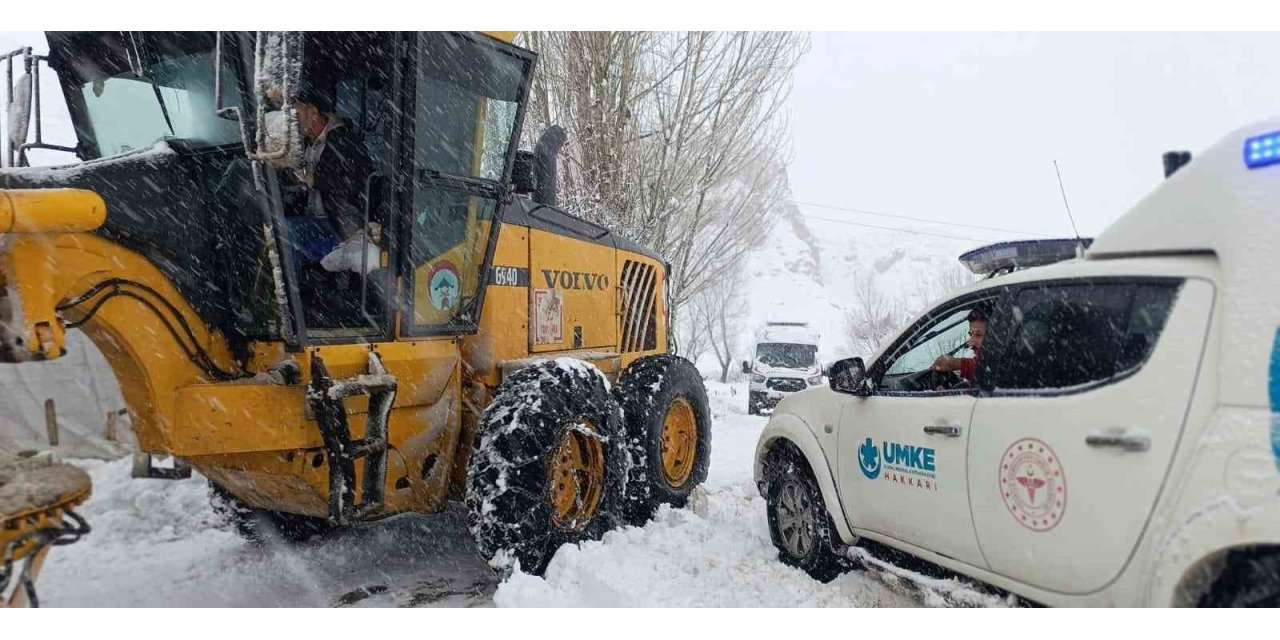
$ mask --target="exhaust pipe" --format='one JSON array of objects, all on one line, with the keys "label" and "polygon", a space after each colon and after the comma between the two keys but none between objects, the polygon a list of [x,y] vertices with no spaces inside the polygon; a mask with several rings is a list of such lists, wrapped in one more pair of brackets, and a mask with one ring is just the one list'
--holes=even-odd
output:
[{"label": "exhaust pipe", "polygon": [[1164,177],[1168,178],[1181,168],[1191,161],[1191,153],[1187,151],[1171,151],[1163,154]]},{"label": "exhaust pipe", "polygon": [[534,201],[540,204],[548,206],[557,206],[557,157],[566,139],[566,135],[563,128],[558,125],[551,125],[540,134],[534,150],[535,158],[536,187],[533,197]]}]

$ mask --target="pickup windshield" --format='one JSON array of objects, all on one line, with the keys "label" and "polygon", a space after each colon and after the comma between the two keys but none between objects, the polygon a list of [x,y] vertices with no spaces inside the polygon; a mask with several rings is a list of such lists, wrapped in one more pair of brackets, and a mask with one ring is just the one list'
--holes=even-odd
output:
[{"label": "pickup windshield", "polygon": [[[198,146],[212,146],[233,143],[239,140],[238,124],[218,118],[214,110],[213,33],[132,33],[108,32],[72,38],[59,50],[60,66],[70,73],[70,80],[78,90],[72,100],[82,102],[77,129],[93,143],[85,146],[96,151],[95,157],[107,157],[148,146],[159,140],[173,138],[182,139]],[[231,69],[223,69],[228,90],[237,86]]]},{"label": "pickup windshield", "polygon": [[815,345],[787,343],[762,343],[757,345],[756,361],[771,367],[781,367],[799,369],[811,367],[815,362],[817,349]]}]

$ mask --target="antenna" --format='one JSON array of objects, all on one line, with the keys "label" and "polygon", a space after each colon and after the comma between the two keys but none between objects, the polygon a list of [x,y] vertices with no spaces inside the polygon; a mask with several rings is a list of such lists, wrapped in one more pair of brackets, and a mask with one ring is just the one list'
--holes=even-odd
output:
[{"label": "antenna", "polygon": [[1084,245],[1077,228],[1070,210],[1069,205],[1057,161],[1053,160],[1054,169],[1058,180],[1065,208],[1079,247],[1079,252],[1083,255]]}]

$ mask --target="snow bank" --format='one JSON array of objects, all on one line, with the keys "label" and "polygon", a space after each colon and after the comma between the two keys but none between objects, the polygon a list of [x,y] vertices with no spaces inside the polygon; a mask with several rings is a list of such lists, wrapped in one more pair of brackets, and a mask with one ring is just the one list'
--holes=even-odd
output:
[{"label": "snow bank", "polygon": [[813,580],[801,571],[781,564],[769,538],[763,500],[749,483],[739,483],[732,488],[715,491],[697,491],[688,509],[674,510],[664,505],[644,528],[629,527],[607,533],[602,540],[561,548],[548,568],[544,579],[517,572],[499,587],[493,599],[498,606],[628,606],[651,607],[692,606],[913,606],[916,601],[893,592],[859,572],[845,574],[827,585]]}]

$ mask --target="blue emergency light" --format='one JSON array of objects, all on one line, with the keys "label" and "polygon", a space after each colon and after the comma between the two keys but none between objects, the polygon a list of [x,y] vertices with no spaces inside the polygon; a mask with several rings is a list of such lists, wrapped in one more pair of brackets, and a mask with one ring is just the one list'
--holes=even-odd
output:
[{"label": "blue emergency light", "polygon": [[1245,142],[1243,151],[1245,164],[1250,170],[1280,163],[1280,131],[1260,135],[1248,138]]}]

